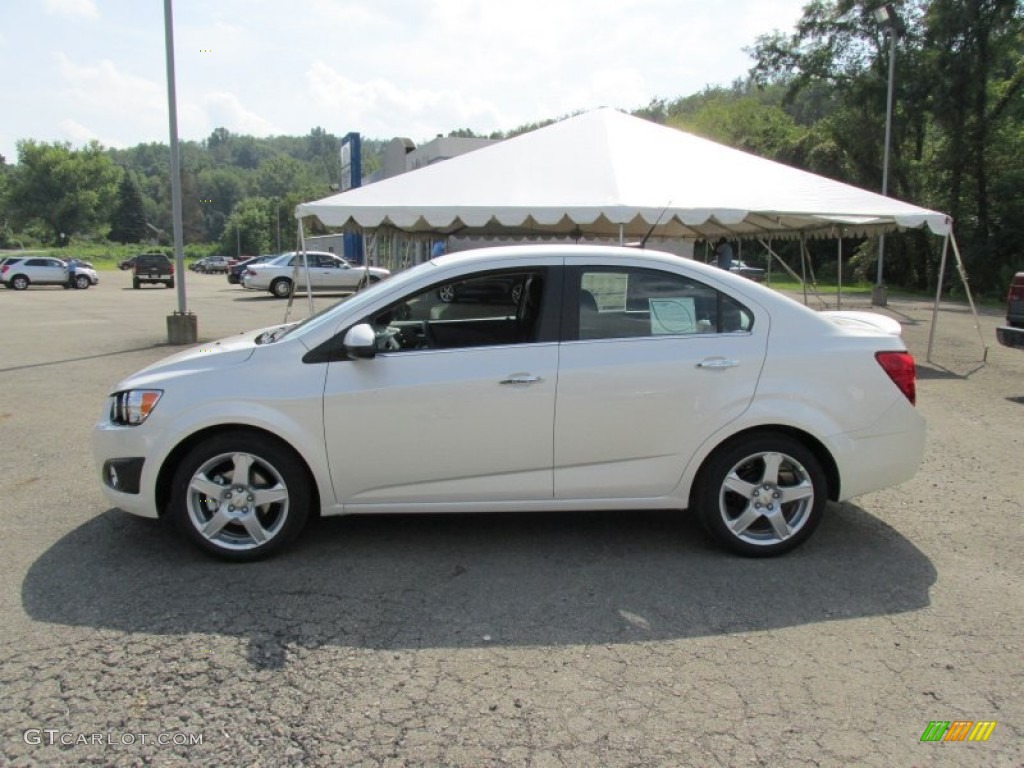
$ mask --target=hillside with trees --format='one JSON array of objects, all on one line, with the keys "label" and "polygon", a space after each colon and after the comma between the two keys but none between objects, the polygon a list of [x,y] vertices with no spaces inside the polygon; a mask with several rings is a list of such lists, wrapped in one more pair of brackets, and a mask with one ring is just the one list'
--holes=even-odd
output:
[{"label": "hillside with trees", "polygon": [[[1024,13],[1018,0],[907,0],[893,4],[899,13],[889,195],[951,214],[975,286],[995,293],[1004,290],[1010,273],[1024,268]],[[657,99],[633,111],[639,116],[869,190],[880,190],[888,71],[888,36],[871,15],[880,3],[849,0],[812,0],[792,33],[764,35],[749,48],[752,64],[748,79],[674,99]],[[153,142],[126,149],[106,149],[95,143],[80,148],[25,139],[18,144],[17,164],[0,162],[0,248],[37,244],[64,246],[69,242],[168,243],[172,229],[167,145]],[[297,203],[329,195],[339,176],[339,137],[317,126],[304,136],[259,138],[217,129],[203,141],[181,143],[184,241],[228,254],[266,252],[294,245],[291,213]],[[909,233],[887,241],[886,280],[890,285],[924,290],[935,285],[938,260],[934,242],[920,233]],[[877,242],[866,241],[848,255],[858,277],[873,281]],[[386,139],[363,138],[363,173],[375,170]],[[507,138],[544,125],[547,120],[489,136]],[[454,136],[481,135],[462,127],[449,132]]]}]

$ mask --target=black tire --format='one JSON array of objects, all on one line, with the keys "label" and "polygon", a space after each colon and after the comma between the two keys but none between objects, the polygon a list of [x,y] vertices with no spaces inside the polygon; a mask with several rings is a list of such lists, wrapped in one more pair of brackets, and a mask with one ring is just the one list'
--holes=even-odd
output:
[{"label": "black tire", "polygon": [[456,295],[456,290],[454,284],[449,284],[441,287],[438,291],[438,297],[442,302],[449,303],[455,301]]},{"label": "black tire", "polygon": [[89,278],[85,275],[76,275],[74,283],[74,288],[84,290],[90,288],[90,282]]},{"label": "black tire", "polygon": [[165,282],[165,287],[170,289],[174,288],[174,280],[170,280]]},{"label": "black tire", "polygon": [[[203,550],[222,559],[239,562],[261,559],[277,552],[294,540],[304,528],[308,519],[311,496],[309,491],[310,479],[303,463],[288,446],[264,435],[243,431],[221,433],[195,446],[179,464],[173,478],[168,513],[183,534]],[[216,500],[198,488],[209,482],[224,490]],[[260,505],[257,494],[262,492],[285,498]],[[255,528],[268,538],[259,543],[251,532]],[[234,478],[240,467],[247,467],[247,477]]]},{"label": "black tire", "polygon": [[135,278],[133,278],[133,289],[140,289],[141,285],[141,283],[139,279]]},{"label": "black tire", "polygon": [[286,278],[278,278],[271,284],[270,289],[271,293],[278,298],[287,298],[291,295],[292,287],[291,281]]},{"label": "black tire", "polygon": [[784,434],[765,432],[739,437],[724,444],[709,456],[701,470],[694,491],[693,502],[704,526],[719,543],[741,555],[756,557],[770,557],[788,552],[802,543],[813,533],[823,515],[828,493],[826,476],[816,456],[800,442]]},{"label": "black tire", "polygon": [[13,290],[26,290],[30,283],[29,279],[23,275],[16,275],[10,279],[9,284]]}]

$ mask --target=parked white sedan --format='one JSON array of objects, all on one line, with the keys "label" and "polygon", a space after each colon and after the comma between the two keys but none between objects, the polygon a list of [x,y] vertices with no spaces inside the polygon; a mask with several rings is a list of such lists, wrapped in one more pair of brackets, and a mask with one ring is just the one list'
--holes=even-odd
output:
[{"label": "parked white sedan", "polygon": [[[410,269],[298,324],[252,332],[182,352],[137,373],[114,387],[94,432],[94,452],[103,489],[113,505],[143,516],[169,515],[199,547],[230,560],[250,560],[273,553],[298,536],[312,514],[691,508],[720,543],[744,555],[779,555],[803,542],[820,522],[828,499],[842,500],[899,483],[914,475],[923,453],[925,423],[915,409],[915,366],[901,339],[883,325],[832,320],[751,281],[710,266],[664,254],[610,247],[524,246],[443,256]],[[445,302],[444,287],[500,279],[523,285],[516,301]]]},{"label": "parked white sedan", "polygon": [[[390,276],[390,272],[384,268],[356,266],[332,253],[308,251],[305,255],[305,262],[308,266],[308,283],[313,291],[355,291]],[[303,254],[294,252],[289,252],[263,263],[248,266],[242,276],[242,284],[246,289],[265,290],[280,298],[286,298],[292,293],[293,277],[296,281],[296,291],[305,291],[307,284],[307,269],[303,264]],[[299,266],[296,272],[296,260]]]}]

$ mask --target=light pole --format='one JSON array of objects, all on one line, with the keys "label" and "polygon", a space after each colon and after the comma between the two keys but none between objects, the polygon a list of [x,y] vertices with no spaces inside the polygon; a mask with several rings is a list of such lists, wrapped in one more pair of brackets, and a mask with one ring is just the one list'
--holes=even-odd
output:
[{"label": "light pole", "polygon": [[[882,196],[888,196],[888,175],[890,154],[895,65],[895,54],[896,40],[899,24],[899,19],[892,4],[888,3],[873,11],[874,18],[883,30],[887,31],[889,38],[889,60],[886,117],[883,162]],[[885,236],[883,232],[879,238],[879,248],[876,281],[872,295],[872,304],[876,306],[887,306],[887,292],[883,277]]]},{"label": "light pole", "polygon": [[172,214],[178,306],[178,310],[166,318],[169,344],[190,344],[197,342],[197,319],[194,313],[187,311],[184,268],[182,212],[180,178],[180,161],[178,139],[173,30],[173,16],[171,0],[164,0],[165,50],[167,77],[170,157]]}]

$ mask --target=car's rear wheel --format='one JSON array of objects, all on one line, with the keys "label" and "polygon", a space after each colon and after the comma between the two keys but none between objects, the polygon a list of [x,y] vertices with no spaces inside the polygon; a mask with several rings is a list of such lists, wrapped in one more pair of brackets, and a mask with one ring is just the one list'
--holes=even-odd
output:
[{"label": "car's rear wheel", "polygon": [[88,289],[90,286],[90,282],[89,278],[85,275],[79,275],[75,277],[75,287],[78,289]]},{"label": "car's rear wheel", "polygon": [[15,275],[9,282],[10,286],[15,290],[26,290],[30,283],[28,278],[22,275]]},{"label": "car's rear wheel", "polygon": [[135,278],[133,280],[133,289],[140,289],[141,285],[141,283],[139,279]]},{"label": "car's rear wheel", "polygon": [[165,282],[165,286],[168,288],[174,288],[174,282],[173,280],[169,280]]},{"label": "car's rear wheel", "polygon": [[695,491],[695,505],[704,525],[717,540],[728,548],[742,555],[762,557],[778,555],[793,549],[808,538],[820,522],[827,499],[827,481],[820,463],[814,454],[801,443],[786,435],[771,432],[742,437],[724,445],[712,454],[701,471]]},{"label": "car's rear wheel", "polygon": [[271,283],[271,291],[277,298],[287,298],[291,293],[291,280],[284,278],[280,278]]},{"label": "car's rear wheel", "polygon": [[293,540],[302,530],[308,518],[310,499],[308,475],[301,461],[290,448],[268,437],[246,432],[231,432],[216,436],[194,447],[179,465],[173,480],[170,513],[184,534],[204,550],[225,559],[237,561],[255,560],[276,552]]}]

